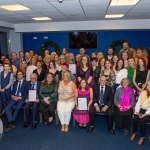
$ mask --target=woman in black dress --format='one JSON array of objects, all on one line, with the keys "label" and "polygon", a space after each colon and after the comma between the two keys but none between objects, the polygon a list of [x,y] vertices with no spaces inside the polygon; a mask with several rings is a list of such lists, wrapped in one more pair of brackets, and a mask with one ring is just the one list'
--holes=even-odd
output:
[{"label": "woman in black dress", "polygon": [[36,63],[37,69],[34,70],[33,73],[36,73],[38,77],[37,81],[38,80],[39,81],[43,81],[45,78],[47,71],[48,70],[43,69],[42,66],[42,61],[37,61]]},{"label": "woman in black dress", "polygon": [[146,65],[146,62],[144,58],[140,58],[138,61],[137,67],[134,71],[133,81],[135,92],[136,100],[137,102],[140,92],[142,92],[144,90],[145,90],[147,83],[149,79],[149,71]]}]

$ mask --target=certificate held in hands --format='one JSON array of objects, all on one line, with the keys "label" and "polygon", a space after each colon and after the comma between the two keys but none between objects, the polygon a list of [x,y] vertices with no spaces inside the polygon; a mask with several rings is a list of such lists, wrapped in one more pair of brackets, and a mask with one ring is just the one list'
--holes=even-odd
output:
[{"label": "certificate held in hands", "polygon": [[78,97],[77,101],[78,103],[78,110],[88,110],[87,98],[85,97],[80,98],[82,97]]},{"label": "certificate held in hands", "polygon": [[28,96],[29,102],[35,102],[36,100],[36,93],[37,95],[36,90],[29,90],[29,95]]}]

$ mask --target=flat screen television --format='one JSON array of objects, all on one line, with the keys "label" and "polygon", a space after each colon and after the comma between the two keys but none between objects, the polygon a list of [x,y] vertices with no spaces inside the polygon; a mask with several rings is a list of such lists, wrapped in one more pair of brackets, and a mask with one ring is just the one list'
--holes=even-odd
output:
[{"label": "flat screen television", "polygon": [[97,32],[69,32],[69,45],[70,49],[82,48],[95,49],[97,48]]}]

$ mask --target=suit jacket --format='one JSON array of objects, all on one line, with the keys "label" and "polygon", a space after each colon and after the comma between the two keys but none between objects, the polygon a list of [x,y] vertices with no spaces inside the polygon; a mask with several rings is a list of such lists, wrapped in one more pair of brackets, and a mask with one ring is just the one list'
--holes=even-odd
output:
[{"label": "suit jacket", "polygon": [[[27,94],[27,81],[26,80],[22,80],[24,81],[22,82],[20,91],[21,95],[21,99],[24,99],[25,101]],[[16,80],[13,85],[12,91],[12,95],[16,95],[15,94],[17,90],[18,80]]]},{"label": "suit jacket", "polygon": [[[105,89],[103,99],[104,105],[106,105],[110,108],[112,106],[114,99],[114,95],[113,91],[111,87],[107,85],[105,85]],[[100,91],[100,85],[99,84],[95,86],[94,85],[93,94],[93,100],[94,104],[97,103],[98,104],[99,103]]]},{"label": "suit jacket", "polygon": [[[30,89],[31,91],[31,85],[32,87],[31,81],[28,81],[27,88],[27,97],[26,97],[28,100],[28,93]],[[38,99],[39,97],[39,93],[41,84],[38,80],[37,83],[37,90],[36,88],[37,94]]]}]

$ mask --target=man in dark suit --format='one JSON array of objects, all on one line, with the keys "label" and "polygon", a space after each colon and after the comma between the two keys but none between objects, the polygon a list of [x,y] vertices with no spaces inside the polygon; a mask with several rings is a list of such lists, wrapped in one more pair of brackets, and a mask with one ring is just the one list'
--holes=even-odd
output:
[{"label": "man in dark suit", "polygon": [[29,117],[30,119],[29,112],[29,111],[32,107],[32,128],[36,128],[37,126],[37,121],[36,119],[38,107],[40,101],[39,100],[39,94],[40,86],[40,82],[37,81],[37,77],[38,78],[36,73],[32,73],[30,76],[30,81],[28,81],[27,92],[28,93],[27,96],[29,95],[29,91],[32,90],[36,90],[36,100],[34,101],[29,101],[28,97],[25,101],[25,119],[24,126],[25,128],[28,127],[29,123],[30,125],[29,119],[30,121]]},{"label": "man in dark suit", "polygon": [[106,85],[106,78],[105,76],[101,76],[99,79],[99,84],[95,86],[94,85],[93,94],[93,106],[90,110],[90,119],[88,133],[91,133],[93,131],[94,127],[94,117],[96,113],[102,113],[106,114],[108,123],[108,131],[113,135],[115,135],[113,128],[113,120],[112,107],[114,98],[114,94],[112,88],[110,86]]},{"label": "man in dark suit", "polygon": [[[14,128],[15,128],[15,126],[14,122],[16,121],[19,111],[21,107],[24,103],[26,98],[27,92],[27,81],[23,79],[23,72],[22,70],[18,70],[17,75],[17,80],[14,82],[12,90],[11,99],[7,106],[6,106],[5,110],[8,121],[8,126],[6,130],[6,132]],[[14,112],[12,112],[12,108],[14,108]]]}]

